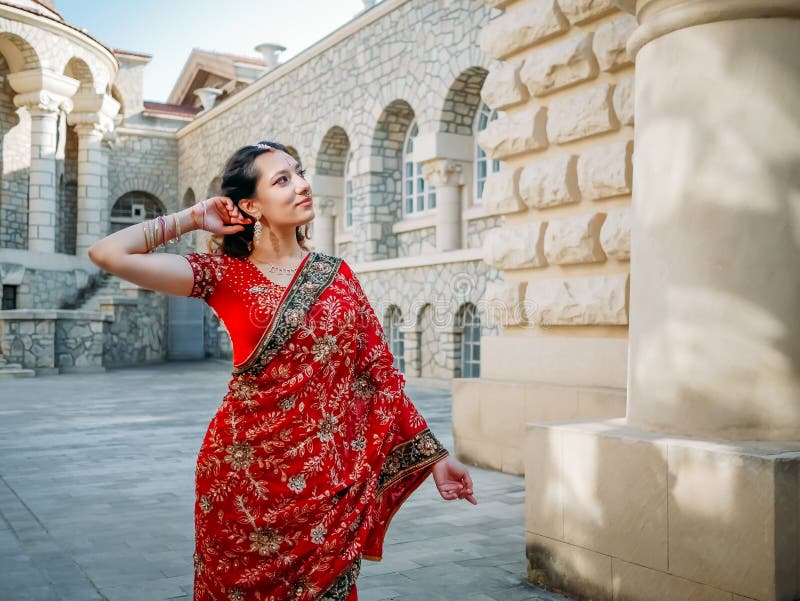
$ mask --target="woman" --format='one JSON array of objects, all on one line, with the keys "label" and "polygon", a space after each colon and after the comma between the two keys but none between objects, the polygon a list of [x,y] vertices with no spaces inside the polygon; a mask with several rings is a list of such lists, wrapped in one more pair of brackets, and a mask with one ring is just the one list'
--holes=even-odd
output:
[{"label": "woman", "polygon": [[[306,250],[307,224],[315,217],[310,188],[298,163],[276,142],[263,142],[236,150],[223,169],[222,194],[170,216],[131,226],[104,238],[89,249],[90,259],[105,270],[151,290],[204,299],[224,322],[233,343],[233,368],[228,390],[203,439],[196,466],[194,601],[357,600],[355,581],[363,558],[379,562],[386,529],[398,508],[432,471],[439,494],[446,500],[465,499],[476,505],[469,471],[441,445],[404,392],[404,379],[396,369],[379,323],[355,275],[342,259]],[[150,254],[156,246],[199,227],[215,234],[208,253]]]}]

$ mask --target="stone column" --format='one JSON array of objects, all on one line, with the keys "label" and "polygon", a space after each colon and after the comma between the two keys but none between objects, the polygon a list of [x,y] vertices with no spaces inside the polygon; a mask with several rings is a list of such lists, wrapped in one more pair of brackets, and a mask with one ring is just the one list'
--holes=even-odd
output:
[{"label": "stone column", "polygon": [[528,423],[526,456],[527,552],[530,580],[576,597],[601,600],[696,599],[791,601],[800,596],[800,518],[800,310],[800,168],[800,3],[780,0],[637,0],[638,26],[628,41],[628,54],[635,57],[635,141],[632,215],[627,418],[567,424]]},{"label": "stone column", "polygon": [[329,198],[317,198],[314,202],[315,216],[313,223],[313,240],[315,249],[321,252],[332,255],[335,253],[335,214],[336,200]]},{"label": "stone column", "polygon": [[641,0],[636,4],[641,24],[629,40],[629,49],[636,53],[636,112],[630,293],[631,303],[627,417],[630,424],[677,433],[735,439],[800,440],[800,270],[799,266],[800,112],[790,107],[800,107],[800,19],[800,4],[780,1],[692,2],[691,7],[661,0]]},{"label": "stone column", "polygon": [[114,128],[113,118],[119,110],[119,103],[109,96],[81,92],[74,100],[75,110],[68,117],[68,124],[73,125],[78,135],[78,185],[77,196],[78,204],[76,254],[84,257],[89,247],[108,233],[108,162],[107,149],[102,143],[104,135]]},{"label": "stone column", "polygon": [[437,158],[423,163],[423,175],[428,183],[436,187],[436,245],[438,251],[447,251],[460,249],[462,245],[462,215],[461,196],[465,169],[461,162],[448,159]]},{"label": "stone column", "polygon": [[53,253],[55,249],[56,205],[56,175],[57,119],[61,109],[71,110],[70,98],[78,88],[79,82],[71,78],[48,71],[38,69],[14,73],[7,76],[10,85],[18,94],[13,98],[15,106],[27,108],[31,116],[31,156],[29,178],[28,250]]}]

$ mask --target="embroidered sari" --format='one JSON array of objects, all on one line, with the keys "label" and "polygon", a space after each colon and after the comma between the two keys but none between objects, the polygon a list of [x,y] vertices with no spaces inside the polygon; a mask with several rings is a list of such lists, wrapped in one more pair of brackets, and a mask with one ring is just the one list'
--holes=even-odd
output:
[{"label": "embroidered sari", "polygon": [[203,253],[185,255],[193,269],[194,283],[190,296],[201,298],[218,314],[231,336],[234,352],[232,377],[222,403],[210,423],[199,452],[196,469],[194,580],[194,601],[356,601],[355,583],[363,559],[380,561],[385,533],[395,512],[432,471],[433,464],[448,454],[404,392],[404,377],[394,368],[383,330],[354,273],[343,260],[313,251],[305,258],[288,287],[271,282],[250,260]]}]

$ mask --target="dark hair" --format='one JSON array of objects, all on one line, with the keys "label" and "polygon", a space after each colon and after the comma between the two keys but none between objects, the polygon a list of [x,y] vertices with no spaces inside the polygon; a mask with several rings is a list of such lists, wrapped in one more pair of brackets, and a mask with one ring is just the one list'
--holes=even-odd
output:
[{"label": "dark hair", "polygon": [[[252,217],[241,208],[238,204],[241,199],[250,197],[254,194],[260,173],[254,163],[256,157],[266,152],[272,152],[267,146],[273,149],[288,153],[287,148],[278,142],[262,141],[254,145],[245,146],[238,149],[227,159],[223,172],[219,194],[231,199],[244,217]],[[209,252],[217,253],[220,248],[224,254],[237,258],[245,258],[251,254],[255,222],[248,224],[244,224],[244,230],[231,234],[212,236],[208,243]],[[304,242],[310,238],[307,225],[296,227],[296,237],[299,244],[304,250],[309,250]]]}]

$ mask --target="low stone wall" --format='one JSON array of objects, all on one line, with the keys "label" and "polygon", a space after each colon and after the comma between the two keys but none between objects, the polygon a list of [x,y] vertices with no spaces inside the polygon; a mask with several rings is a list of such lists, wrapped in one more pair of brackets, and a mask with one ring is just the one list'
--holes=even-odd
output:
[{"label": "low stone wall", "polygon": [[0,311],[0,352],[11,363],[20,363],[23,368],[35,370],[37,375],[57,373],[86,371],[91,372],[104,370],[103,362],[104,328],[106,319],[96,312],[65,310],[21,310]]},{"label": "low stone wall", "polygon": [[108,367],[116,367],[137,364],[159,362],[166,360],[167,342],[167,305],[168,299],[166,295],[123,283],[127,298],[112,298],[100,299],[101,313],[108,318],[105,329],[104,365]]}]

